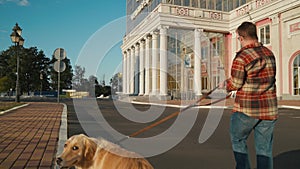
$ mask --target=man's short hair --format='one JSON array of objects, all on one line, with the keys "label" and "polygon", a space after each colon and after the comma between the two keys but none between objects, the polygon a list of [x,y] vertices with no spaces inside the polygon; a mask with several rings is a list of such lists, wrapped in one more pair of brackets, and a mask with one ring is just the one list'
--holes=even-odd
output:
[{"label": "man's short hair", "polygon": [[248,38],[258,40],[257,31],[256,25],[251,22],[243,22],[237,29],[237,31],[238,35],[244,37],[244,38]]}]

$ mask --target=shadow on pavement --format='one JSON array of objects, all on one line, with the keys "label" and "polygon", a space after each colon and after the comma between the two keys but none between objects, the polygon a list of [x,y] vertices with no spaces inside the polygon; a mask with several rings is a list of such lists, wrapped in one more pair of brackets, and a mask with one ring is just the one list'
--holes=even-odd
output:
[{"label": "shadow on pavement", "polygon": [[299,169],[300,167],[300,150],[292,150],[294,151],[285,152],[280,154],[275,157],[274,158],[274,169]]}]

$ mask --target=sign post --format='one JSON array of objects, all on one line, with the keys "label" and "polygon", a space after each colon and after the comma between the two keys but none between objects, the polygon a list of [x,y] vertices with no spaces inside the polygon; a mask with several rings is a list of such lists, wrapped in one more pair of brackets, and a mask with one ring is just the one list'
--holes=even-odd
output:
[{"label": "sign post", "polygon": [[66,54],[65,50],[61,48],[57,48],[54,52],[54,56],[57,60],[54,64],[54,69],[57,73],[58,71],[58,82],[57,97],[57,101],[59,104],[60,94],[60,73],[62,72],[66,69],[66,65],[62,60],[66,58]]}]

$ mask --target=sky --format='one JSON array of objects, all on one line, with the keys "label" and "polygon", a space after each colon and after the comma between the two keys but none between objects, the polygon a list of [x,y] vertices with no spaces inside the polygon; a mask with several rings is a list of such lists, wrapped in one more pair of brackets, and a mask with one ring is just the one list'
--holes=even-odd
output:
[{"label": "sky", "polygon": [[24,48],[35,47],[45,52],[46,57],[51,58],[55,49],[60,48],[65,49],[67,56],[71,61],[72,66],[77,65],[84,67],[86,70],[86,78],[91,75],[95,75],[100,80],[105,80],[106,84],[109,84],[109,79],[116,73],[121,71],[122,57],[122,52],[120,48],[122,44],[122,37],[125,35],[126,25],[125,19],[126,15],[126,0],[120,0],[116,1],[110,0],[22,0],[0,0],[0,51],[7,50],[12,44],[10,37],[12,29],[17,22],[23,30],[21,36],[25,39]]}]

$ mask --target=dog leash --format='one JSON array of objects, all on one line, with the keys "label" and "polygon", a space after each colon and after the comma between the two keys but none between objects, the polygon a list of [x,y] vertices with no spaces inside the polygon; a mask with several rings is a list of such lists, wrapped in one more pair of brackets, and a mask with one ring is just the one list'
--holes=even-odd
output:
[{"label": "dog leash", "polygon": [[[148,130],[165,122],[174,117],[178,116],[180,113],[185,111],[193,107],[198,106],[207,106],[215,104],[219,102],[227,99],[231,96],[231,92],[227,94],[227,96],[223,98],[217,100],[213,102],[201,105],[198,105],[198,103],[205,99],[207,97],[211,94],[217,89],[221,86],[219,85],[216,86],[216,87],[211,90],[207,93],[206,93],[199,99],[193,103],[189,105],[177,112],[175,112],[160,120],[148,126],[133,133],[123,138],[116,142],[116,144],[118,144],[132,137],[134,137]],[[226,79],[223,83],[227,81]]]}]

